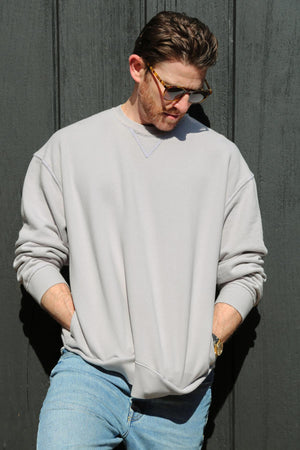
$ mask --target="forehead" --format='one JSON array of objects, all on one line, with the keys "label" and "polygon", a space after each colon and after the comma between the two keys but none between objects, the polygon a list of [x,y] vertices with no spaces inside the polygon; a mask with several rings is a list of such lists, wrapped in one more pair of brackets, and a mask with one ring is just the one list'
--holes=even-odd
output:
[{"label": "forehead", "polygon": [[186,88],[195,90],[201,88],[207,73],[207,68],[199,68],[193,65],[187,64],[180,61],[164,61],[155,65],[154,69],[163,80],[168,84],[176,86],[181,86]]}]

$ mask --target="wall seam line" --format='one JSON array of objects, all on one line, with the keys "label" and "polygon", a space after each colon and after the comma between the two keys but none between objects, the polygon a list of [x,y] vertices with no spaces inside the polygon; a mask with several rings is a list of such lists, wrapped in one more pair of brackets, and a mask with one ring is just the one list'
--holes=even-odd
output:
[{"label": "wall seam line", "polygon": [[233,39],[232,46],[232,138],[234,142],[235,136],[235,123],[236,115],[235,117],[236,109],[235,97],[236,89],[236,0],[232,0],[232,19],[233,24],[232,31],[232,41]]},{"label": "wall seam line", "polygon": [[60,80],[60,47],[59,43],[60,39],[59,34],[59,0],[53,0],[53,56],[54,88],[54,125],[55,131],[61,127],[61,103]]},{"label": "wall seam line", "polygon": [[[232,91],[231,102],[231,112],[232,116],[231,127],[231,137],[233,141],[235,141],[236,133],[236,28],[237,24],[236,7],[236,0],[231,0],[231,5],[230,5],[232,17],[232,39],[231,50],[232,54],[231,67],[232,76],[231,87]],[[231,433],[232,446],[232,450],[236,450],[236,431],[235,427],[236,409],[236,394],[235,390],[236,388],[234,380],[233,380],[232,399],[231,397],[232,402]],[[232,376],[235,372],[235,346],[233,346],[232,371]]]}]

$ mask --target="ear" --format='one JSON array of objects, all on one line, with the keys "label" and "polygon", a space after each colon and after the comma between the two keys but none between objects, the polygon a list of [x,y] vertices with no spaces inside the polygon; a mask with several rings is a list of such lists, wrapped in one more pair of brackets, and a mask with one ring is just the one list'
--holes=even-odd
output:
[{"label": "ear", "polygon": [[144,62],[142,58],[136,54],[132,54],[129,58],[129,67],[131,76],[136,83],[140,83],[144,77],[144,75],[146,71],[146,67]]}]

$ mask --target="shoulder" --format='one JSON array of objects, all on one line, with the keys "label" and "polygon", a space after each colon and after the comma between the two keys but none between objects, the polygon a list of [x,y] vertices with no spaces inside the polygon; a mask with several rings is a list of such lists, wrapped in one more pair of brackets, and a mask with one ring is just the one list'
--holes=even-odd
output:
[{"label": "shoulder", "polygon": [[240,155],[239,149],[237,148],[236,144],[229,139],[227,137],[207,126],[195,119],[187,115],[182,122],[182,127],[178,129],[178,134],[182,134],[179,138],[185,138],[189,142],[193,144],[197,144],[200,146],[204,146],[209,151],[216,151],[217,153],[221,153],[230,157],[235,154]]},{"label": "shoulder", "polygon": [[225,136],[212,129],[191,117],[187,116],[184,121],[184,132],[181,131],[182,135],[185,134],[185,138],[187,145],[194,148],[196,152],[200,152],[206,155],[206,159],[211,164],[219,166],[228,172],[228,177],[247,179],[251,178],[253,175],[237,145]]},{"label": "shoulder", "polygon": [[88,117],[71,124],[58,130],[54,135],[57,138],[62,139],[66,139],[83,135],[87,135],[96,131],[100,131],[107,128],[108,124],[113,120],[113,114],[114,108],[113,108],[100,112]]},{"label": "shoulder", "polygon": [[51,156],[60,154],[63,150],[72,147],[74,150],[78,145],[82,148],[85,147],[95,141],[105,134],[111,133],[111,128],[113,127],[114,113],[113,114],[114,108],[111,108],[88,117],[61,128],[51,135],[48,141],[33,155],[41,159],[50,158]]}]

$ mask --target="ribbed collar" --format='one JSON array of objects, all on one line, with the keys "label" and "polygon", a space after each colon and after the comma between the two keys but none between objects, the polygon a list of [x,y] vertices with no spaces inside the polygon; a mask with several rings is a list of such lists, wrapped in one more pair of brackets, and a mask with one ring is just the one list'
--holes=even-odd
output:
[{"label": "ribbed collar", "polygon": [[158,130],[155,126],[151,125],[146,125],[140,124],[128,118],[124,113],[120,104],[119,106],[112,108],[118,119],[127,127],[133,130],[140,135],[148,136],[152,136],[163,139],[164,138],[169,138],[175,135],[174,130],[177,130],[186,121],[186,117],[182,118],[181,120],[175,129],[170,131],[162,131]]}]

